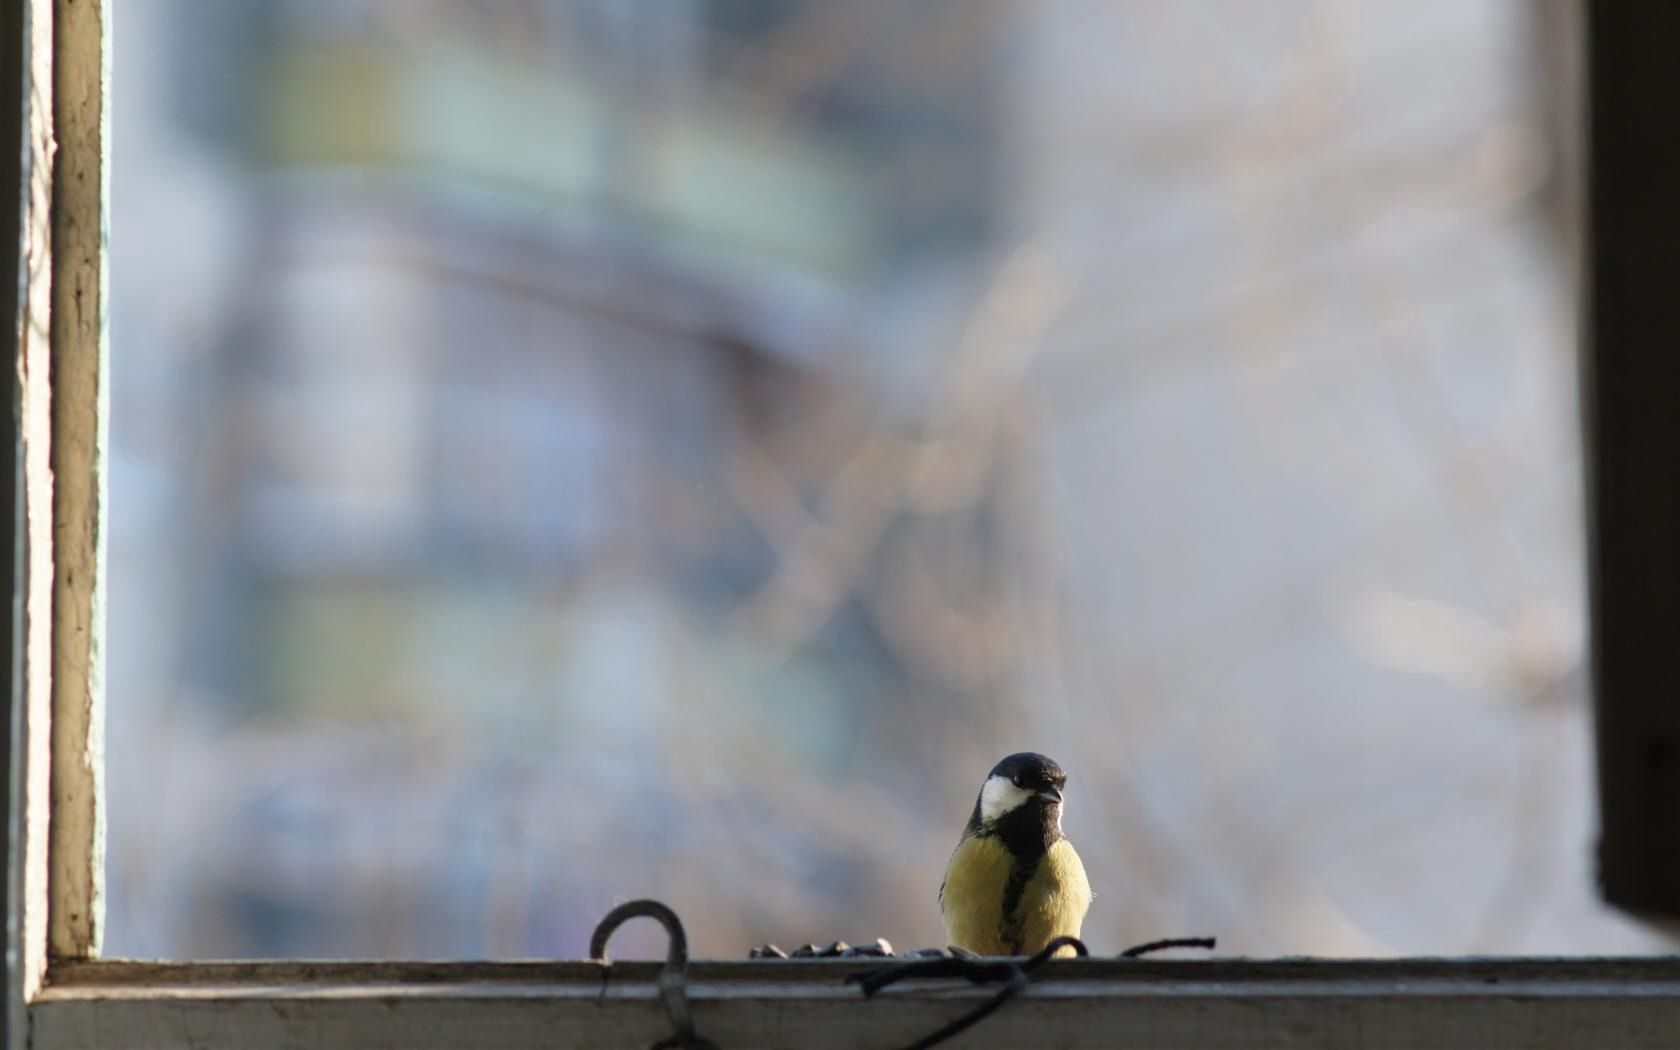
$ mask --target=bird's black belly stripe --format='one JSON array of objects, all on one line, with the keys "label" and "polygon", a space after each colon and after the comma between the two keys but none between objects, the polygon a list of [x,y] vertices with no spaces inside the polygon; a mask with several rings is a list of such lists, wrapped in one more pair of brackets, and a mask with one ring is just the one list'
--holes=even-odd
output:
[{"label": "bird's black belly stripe", "polygon": [[1024,931],[1024,916],[1018,913],[1025,888],[1043,859],[1043,854],[1030,858],[1016,857],[1004,890],[1001,914],[1001,938],[1013,955],[1023,954]]}]

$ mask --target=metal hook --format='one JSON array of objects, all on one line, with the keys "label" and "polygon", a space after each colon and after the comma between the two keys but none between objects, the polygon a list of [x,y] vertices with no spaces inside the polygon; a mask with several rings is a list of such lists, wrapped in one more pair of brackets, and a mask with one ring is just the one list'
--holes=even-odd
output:
[{"label": "metal hook", "polygon": [[686,989],[688,954],[686,933],[679,918],[671,908],[656,900],[642,899],[628,902],[612,909],[598,924],[591,937],[590,958],[611,965],[606,953],[607,943],[618,927],[632,918],[643,917],[653,918],[665,928],[669,941],[667,956],[658,981],[666,1012],[673,1028],[673,1035],[655,1044],[655,1050],[666,1048],[688,1048],[692,1050],[717,1050],[713,1044],[695,1034]]}]

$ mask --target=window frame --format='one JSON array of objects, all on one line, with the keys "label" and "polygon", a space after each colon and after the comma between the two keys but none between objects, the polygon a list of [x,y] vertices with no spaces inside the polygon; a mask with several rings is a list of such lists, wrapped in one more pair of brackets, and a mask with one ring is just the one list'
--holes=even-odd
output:
[{"label": "window frame", "polygon": [[[660,964],[637,962],[144,962],[100,959],[102,852],[102,678],[106,409],[106,269],[110,15],[109,0],[0,0],[15,52],[1,59],[7,104],[22,123],[14,261],[19,278],[14,320],[14,473],[12,644],[6,651],[13,687],[7,815],[12,845],[5,889],[9,962],[2,1024],[8,1046],[37,1048],[358,1045],[428,1047],[649,1045],[671,1034],[659,996]],[[1022,997],[948,1045],[992,1046],[1053,1040],[1064,1046],[1210,1047],[1364,1045],[1443,1047],[1669,1046],[1680,1027],[1680,959],[1422,959],[1381,960],[1067,961],[1042,971]],[[696,962],[686,982],[698,1033],[724,1046],[852,1046],[908,1043],[973,1008],[993,993],[961,982],[915,982],[867,1002],[843,977],[876,964],[872,960],[754,961]],[[1624,17],[1599,4],[1593,22]],[[1595,576],[1595,616],[1605,599]]]}]

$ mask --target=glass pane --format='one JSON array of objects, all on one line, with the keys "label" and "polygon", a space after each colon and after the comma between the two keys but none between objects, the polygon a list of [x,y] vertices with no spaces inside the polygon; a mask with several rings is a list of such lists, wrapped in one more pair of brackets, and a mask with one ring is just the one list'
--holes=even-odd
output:
[{"label": "glass pane", "polygon": [[[654,895],[679,909],[701,954],[885,936],[901,948],[944,943],[935,892],[986,771],[1004,753],[1039,749],[1071,771],[1066,821],[1098,895],[1083,932],[1098,954],[1157,937],[1214,934],[1229,953],[1642,952],[1658,943],[1595,900],[1573,345],[1573,41],[1568,5],[1456,0],[1404,4],[744,0],[126,0],[115,22],[108,952],[136,956],[579,957],[594,921],[619,900]],[[623,951],[655,950],[659,935],[630,927]]]}]

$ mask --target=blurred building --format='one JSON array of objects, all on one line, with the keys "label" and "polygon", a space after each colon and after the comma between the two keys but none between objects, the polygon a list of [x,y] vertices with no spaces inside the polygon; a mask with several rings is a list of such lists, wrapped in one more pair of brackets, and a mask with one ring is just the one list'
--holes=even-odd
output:
[{"label": "blurred building", "polygon": [[[886,568],[887,534],[928,532],[897,507],[892,477],[861,477],[852,498],[876,521],[843,559],[786,551],[825,530],[826,480],[849,458],[882,475],[891,444],[909,447],[912,410],[885,419],[877,403],[906,369],[886,327],[868,316],[908,286],[946,282],[977,264],[997,211],[996,66],[979,55],[994,15],[970,4],[954,40],[946,4],[868,19],[777,3],[227,4],[212,13],[164,3],[130,46],[163,61],[150,116],[182,150],[136,149],[132,181],[190,160],[218,184],[229,233],[180,250],[222,255],[220,305],[174,402],[188,430],[147,464],[179,495],[161,532],[181,592],[175,649],[157,693],[210,736],[246,726],[259,772],[221,797],[228,810],[180,823],[189,839],[219,826],[224,870],[198,869],[170,894],[193,918],[153,923],[149,951],[214,953],[575,951],[576,925],[620,892],[610,876],[543,857],[523,865],[588,893],[487,933],[474,915],[383,942],[416,907],[484,906],[497,861],[388,823],[397,813],[459,829],[520,800],[439,788],[454,776],[497,783],[522,761],[581,773],[535,803],[557,808],[547,832],[518,828],[489,852],[579,850],[611,833],[591,821],[596,791],[619,797],[631,839],[696,818],[653,772],[686,736],[658,727],[660,712],[706,676],[726,708],[746,707],[764,772],[839,781],[875,743],[850,707],[917,699],[918,641],[892,645],[855,590]],[[433,734],[463,743],[462,752],[350,770],[334,759],[347,735],[408,756]],[[984,530],[995,495],[989,469],[947,518]],[[119,800],[115,873],[118,949],[128,856]],[[838,847],[815,844],[793,863],[828,864]],[[364,871],[352,856],[371,847],[390,862]],[[724,750],[712,775],[729,776],[736,760]],[[114,720],[145,717],[116,698]],[[944,55],[932,70],[917,65],[928,47]],[[631,705],[623,724],[594,712]]]},{"label": "blurred building", "polygon": [[143,955],[574,956],[611,903],[649,893],[677,905],[704,953],[839,937],[935,943],[939,871],[987,765],[1008,750],[1042,748],[1075,772],[1069,826],[1096,877],[1095,946],[1212,932],[1233,952],[1629,951],[1646,943],[1591,898],[1567,262],[1540,222],[1551,154],[1527,7],[1508,3],[1355,4],[812,3],[807,0],[331,0],[136,4],[117,24],[110,950]]}]

